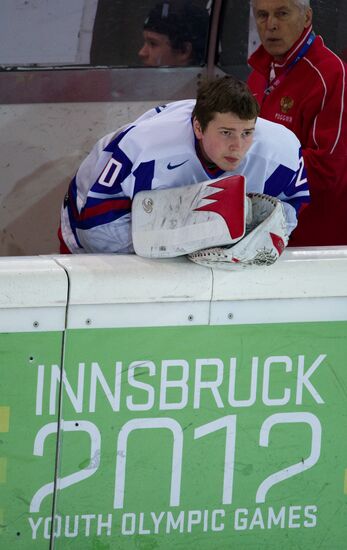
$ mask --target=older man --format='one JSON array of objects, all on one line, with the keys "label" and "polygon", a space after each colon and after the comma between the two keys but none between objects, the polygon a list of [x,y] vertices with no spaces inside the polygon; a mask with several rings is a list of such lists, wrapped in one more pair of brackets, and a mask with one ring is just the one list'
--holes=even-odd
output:
[{"label": "older man", "polygon": [[252,5],[261,44],[249,59],[249,64],[253,69],[248,82],[261,107],[260,113],[263,118],[283,124],[294,132],[301,142],[310,186],[311,203],[300,212],[298,228],[292,234],[291,242],[292,246],[347,244],[347,111],[345,66],[341,59],[325,46],[322,37],[315,35],[312,29],[312,11],[309,0],[253,0]]}]

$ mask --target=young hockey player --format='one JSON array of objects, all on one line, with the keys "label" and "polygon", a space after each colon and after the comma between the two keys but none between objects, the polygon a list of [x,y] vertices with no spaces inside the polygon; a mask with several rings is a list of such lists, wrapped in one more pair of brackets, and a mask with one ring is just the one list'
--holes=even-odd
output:
[{"label": "young hockey player", "polygon": [[240,174],[246,177],[247,192],[262,193],[279,198],[284,207],[288,236],[297,224],[296,214],[302,203],[309,200],[308,186],[299,142],[293,133],[281,125],[258,118],[258,104],[246,84],[231,77],[223,77],[203,83],[199,89],[196,100],[185,100],[158,107],[147,112],[134,122],[101,139],[82,163],[71,183],[62,208],[60,235],[62,253],[130,253],[134,251],[131,231],[132,199],[140,191],[181,187],[225,176]]}]

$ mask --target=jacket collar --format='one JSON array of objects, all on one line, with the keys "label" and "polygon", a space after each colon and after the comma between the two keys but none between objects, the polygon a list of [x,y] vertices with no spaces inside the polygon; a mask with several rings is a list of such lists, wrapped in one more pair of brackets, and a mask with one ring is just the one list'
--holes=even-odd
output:
[{"label": "jacket collar", "polygon": [[248,60],[248,64],[253,68],[265,75],[268,75],[270,66],[274,66],[273,67],[276,73],[281,73],[283,69],[285,69],[287,65],[291,63],[295,57],[296,54],[298,53],[312,31],[312,25],[305,29],[299,38],[292,47],[287,53],[285,57],[281,62],[275,61],[273,57],[268,53],[261,44],[256,51],[250,56]]}]

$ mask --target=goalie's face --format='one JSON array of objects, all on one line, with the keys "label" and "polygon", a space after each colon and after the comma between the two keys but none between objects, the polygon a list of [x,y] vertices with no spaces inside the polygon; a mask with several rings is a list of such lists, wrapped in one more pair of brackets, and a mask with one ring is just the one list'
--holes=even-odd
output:
[{"label": "goalie's face", "polygon": [[194,132],[196,137],[199,141],[201,152],[208,162],[213,163],[224,171],[235,171],[252,145],[256,119],[247,120],[243,120],[233,113],[216,113],[203,132],[200,124],[195,117],[193,123]]}]

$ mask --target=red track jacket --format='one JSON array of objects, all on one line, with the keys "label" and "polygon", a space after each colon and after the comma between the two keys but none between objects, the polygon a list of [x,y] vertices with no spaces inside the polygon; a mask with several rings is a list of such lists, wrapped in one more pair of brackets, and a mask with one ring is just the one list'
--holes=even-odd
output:
[{"label": "red track jacket", "polygon": [[312,27],[306,29],[300,38],[288,53],[284,61],[273,65],[276,76],[284,75],[277,86],[268,94],[264,93],[269,84],[270,69],[274,60],[261,45],[252,55],[248,61],[253,70],[247,82],[261,106],[261,116],[272,121],[281,123],[294,132],[302,144],[311,197],[311,203],[300,212],[298,228],[292,233],[290,245],[295,246],[326,245],[347,245],[347,114],[346,67],[339,57],[326,47],[321,37],[317,36],[302,58],[294,65],[287,70],[312,31]]}]

